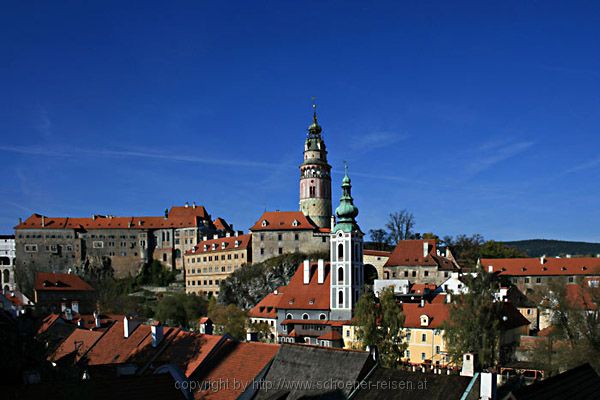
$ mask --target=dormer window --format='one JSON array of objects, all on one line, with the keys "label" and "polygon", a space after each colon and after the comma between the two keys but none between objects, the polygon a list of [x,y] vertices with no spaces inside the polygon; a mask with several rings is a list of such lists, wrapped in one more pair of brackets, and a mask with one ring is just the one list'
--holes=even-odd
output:
[{"label": "dormer window", "polygon": [[223,249],[227,248],[226,247],[226,242],[222,242],[221,247]]},{"label": "dormer window", "polygon": [[236,240],[234,244],[234,245],[236,248],[239,247],[240,241],[238,240]]},{"label": "dormer window", "polygon": [[310,298],[309,300],[309,304],[312,305],[315,303],[315,299],[314,298]]},{"label": "dormer window", "polygon": [[426,315],[421,315],[420,318],[420,322],[421,326],[425,327],[429,325],[429,317]]},{"label": "dormer window", "polygon": [[208,247],[205,243],[203,247],[204,251],[207,251]]},{"label": "dormer window", "polygon": [[300,223],[296,220],[295,219],[292,223],[292,226],[297,227],[299,224]]},{"label": "dormer window", "polygon": [[212,248],[212,250],[216,250],[217,246],[217,244],[215,243],[213,243]]},{"label": "dormer window", "polygon": [[261,224],[264,228],[265,227],[268,225],[268,221],[267,220],[263,220]]}]

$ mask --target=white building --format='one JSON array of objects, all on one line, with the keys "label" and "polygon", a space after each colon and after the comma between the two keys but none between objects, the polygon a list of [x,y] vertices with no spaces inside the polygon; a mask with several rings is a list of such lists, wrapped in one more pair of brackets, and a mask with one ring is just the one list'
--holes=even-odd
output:
[{"label": "white building", "polygon": [[14,235],[0,235],[0,288],[8,290],[15,290],[15,278],[14,273],[16,249],[15,239]]}]

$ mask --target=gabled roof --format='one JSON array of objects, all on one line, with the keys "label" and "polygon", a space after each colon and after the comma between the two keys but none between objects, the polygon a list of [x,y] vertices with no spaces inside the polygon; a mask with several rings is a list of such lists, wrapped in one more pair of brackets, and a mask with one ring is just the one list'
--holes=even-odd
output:
[{"label": "gabled roof", "polygon": [[392,252],[388,251],[378,250],[365,249],[363,252],[364,255],[373,256],[387,257],[391,256]]},{"label": "gabled roof", "polygon": [[248,316],[256,318],[269,318],[273,319],[277,317],[277,306],[279,302],[282,295],[282,289],[286,287],[282,287],[277,289],[276,293],[272,292],[266,296],[255,306],[249,310]]},{"label": "gabled roof", "polygon": [[[376,363],[368,352],[337,349],[305,345],[282,344],[269,369],[264,379],[265,385],[261,385],[261,389],[256,395],[254,399],[259,400],[271,399],[276,392],[283,389],[277,382],[287,382],[291,384],[286,389],[289,393],[285,400],[294,400],[306,397],[315,398],[321,395],[330,395],[331,389],[326,386],[320,388],[316,387],[307,387],[305,383],[318,382],[344,382],[341,397],[334,398],[347,398],[354,387],[354,383],[360,382]],[[333,398],[324,396],[318,398]]]},{"label": "gabled roof", "polygon": [[594,257],[583,257],[579,258],[515,258],[493,259],[481,259],[480,263],[486,272],[491,265],[493,271],[501,275],[514,276],[554,276],[563,275],[567,276],[574,275],[600,275],[600,258]]},{"label": "gabled roof", "polygon": [[193,380],[207,382],[239,382],[239,384],[224,385],[217,390],[211,389],[197,391],[194,395],[195,399],[209,399],[213,400],[224,399],[237,399],[252,382],[274,357],[280,347],[277,345],[254,342],[240,343],[228,339],[218,351],[201,365],[193,376]]},{"label": "gabled roof", "polygon": [[597,398],[600,388],[600,377],[588,363],[582,365],[546,379],[521,388],[513,391],[507,397],[508,399],[521,400],[543,399],[548,400],[569,399],[573,400],[582,399],[590,399]]},{"label": "gabled roof", "polygon": [[129,216],[95,215],[91,217],[49,217],[35,213],[15,227],[15,229],[67,229],[82,230],[105,229],[149,229],[172,228],[194,227],[198,226],[198,220],[210,221],[210,216],[202,206],[173,206],[168,214],[168,218],[161,216],[145,216],[147,217]]},{"label": "gabled roof", "polygon": [[213,221],[213,224],[216,230],[228,231],[232,231],[232,229],[231,227],[223,218],[219,217]]},{"label": "gabled roof", "polygon": [[[403,240],[399,241],[384,266],[386,267],[397,266],[436,266],[437,262],[432,256],[436,254],[436,241],[432,239],[427,239],[423,240]],[[429,250],[426,257],[424,254],[424,244],[429,244]]]},{"label": "gabled roof", "polygon": [[84,354],[98,341],[103,334],[103,332],[84,329],[75,329],[58,347],[48,358],[49,361],[58,362],[65,357],[71,355],[75,356],[75,362],[79,361]]},{"label": "gabled roof", "polygon": [[332,330],[318,337],[317,339],[321,340],[325,340],[332,341],[342,340],[342,336],[341,335],[338,331],[334,331]]},{"label": "gabled roof", "polygon": [[252,231],[268,231],[291,230],[318,230],[318,227],[300,211],[268,211],[263,213],[261,217],[257,221],[250,229]]},{"label": "gabled roof", "polygon": [[[425,302],[424,307],[420,307],[420,303],[403,303],[402,308],[405,318],[404,326],[407,328],[419,328],[434,329],[441,328],[443,323],[449,319],[450,313],[450,304],[444,303],[429,303]],[[427,315],[429,319],[429,324],[426,326],[421,326],[421,315]]]},{"label": "gabled roof", "polygon": [[282,293],[278,295],[279,299],[277,306],[278,309],[302,309],[329,310],[330,306],[330,278],[329,263],[324,263],[324,279],[322,284],[318,284],[318,263],[312,262],[310,265],[310,278],[308,284],[304,284],[303,277],[303,263],[301,263],[290,280],[287,286],[282,287]]},{"label": "gabled roof", "polygon": [[36,291],[93,291],[96,290],[81,278],[74,274],[58,273],[38,272],[36,275],[35,285],[34,287]]},{"label": "gabled roof", "polygon": [[244,234],[244,235],[225,237],[203,241],[199,242],[193,249],[186,252],[186,255],[190,255],[206,253],[230,251],[246,249],[250,246],[252,238],[252,234]]}]

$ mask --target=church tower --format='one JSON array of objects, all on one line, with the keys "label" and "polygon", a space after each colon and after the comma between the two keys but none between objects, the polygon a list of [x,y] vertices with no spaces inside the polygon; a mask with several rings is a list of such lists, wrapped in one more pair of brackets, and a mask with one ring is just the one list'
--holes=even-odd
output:
[{"label": "church tower", "polygon": [[303,162],[300,166],[300,211],[309,218],[319,227],[324,228],[329,226],[332,213],[331,190],[331,179],[330,175],[331,167],[327,161],[327,153],[325,143],[321,135],[322,129],[317,120],[316,105],[313,103],[313,123],[309,126],[304,148],[304,155]]},{"label": "church tower", "polygon": [[364,278],[363,257],[363,235],[355,219],[358,214],[358,209],[353,203],[353,199],[351,195],[351,182],[346,167],[345,175],[342,182],[342,194],[339,205],[336,209],[337,222],[332,228],[330,235],[330,258],[331,262],[330,294],[331,320],[350,320],[355,306],[361,293]]}]

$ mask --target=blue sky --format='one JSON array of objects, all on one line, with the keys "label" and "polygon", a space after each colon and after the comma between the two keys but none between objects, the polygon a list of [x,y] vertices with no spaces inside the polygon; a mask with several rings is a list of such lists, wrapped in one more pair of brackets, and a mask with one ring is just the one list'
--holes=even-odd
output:
[{"label": "blue sky", "polygon": [[0,231],[9,233],[19,218],[38,212],[53,216],[86,216],[96,212],[120,215],[160,215],[166,207],[194,200],[241,229],[247,229],[265,209],[295,210],[298,206],[298,170],[305,133],[311,117],[310,97],[317,97],[319,115],[334,171],[334,205],[340,194],[339,183],[344,160],[348,161],[361,227],[366,230],[383,226],[389,212],[406,208],[416,215],[417,231],[443,234],[474,233],[501,240],[536,238],[600,241],[600,151],[600,5],[596,2],[546,2],[518,1],[488,2],[406,1],[400,2],[330,1],[150,2],[12,1],[3,3],[0,20],[0,166],[4,176],[0,191]]}]

